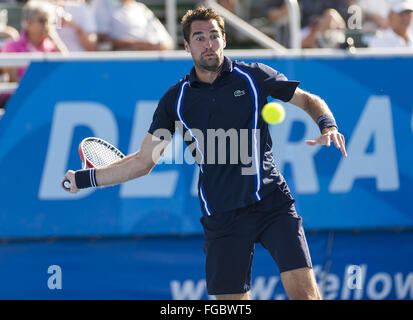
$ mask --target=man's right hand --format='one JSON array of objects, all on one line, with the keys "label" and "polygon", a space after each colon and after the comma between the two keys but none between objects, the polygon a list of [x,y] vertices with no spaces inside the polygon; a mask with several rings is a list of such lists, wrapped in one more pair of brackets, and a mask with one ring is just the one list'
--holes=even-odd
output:
[{"label": "man's right hand", "polygon": [[[75,180],[75,171],[69,169],[63,178],[60,184],[63,189],[64,190],[71,193],[76,193],[80,191],[81,190],[77,188]],[[65,180],[69,180],[71,185],[71,187],[70,189],[66,189],[63,185],[63,183]]]}]

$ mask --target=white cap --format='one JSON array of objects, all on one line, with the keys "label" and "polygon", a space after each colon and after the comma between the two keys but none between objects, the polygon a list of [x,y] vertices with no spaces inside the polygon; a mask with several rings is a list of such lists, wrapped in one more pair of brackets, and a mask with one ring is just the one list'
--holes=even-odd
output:
[{"label": "white cap", "polygon": [[405,11],[413,11],[413,0],[393,0],[390,7],[390,11],[397,13],[401,13]]}]

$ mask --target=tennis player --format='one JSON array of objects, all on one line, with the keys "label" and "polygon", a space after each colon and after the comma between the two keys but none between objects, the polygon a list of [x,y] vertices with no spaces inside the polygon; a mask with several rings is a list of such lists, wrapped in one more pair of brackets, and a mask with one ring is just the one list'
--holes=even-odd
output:
[{"label": "tennis player", "polygon": [[[306,141],[309,146],[334,144],[346,156],[344,136],[339,133],[334,117],[326,103],[319,97],[299,89],[297,81],[288,81],[284,75],[261,63],[247,63],[232,61],[223,54],[226,43],[224,21],[215,11],[201,7],[195,10],[189,10],[182,19],[185,49],[192,55],[194,66],[189,74],[168,90],[161,99],[153,117],[152,123],[142,143],[140,150],[111,165],[102,168],[73,171],[69,170],[63,179],[69,179],[72,186],[69,192],[75,193],[92,185],[92,179],[100,186],[114,185],[149,174],[161,156],[170,141],[178,121],[183,131],[183,135],[192,137],[185,143],[196,147],[195,154],[200,170],[198,187],[200,203],[203,214],[201,220],[204,229],[207,291],[209,295],[216,295],[217,299],[248,299],[251,282],[251,269],[255,243],[260,242],[269,252],[278,266],[285,291],[290,299],[322,299],[316,283],[301,218],[296,211],[293,197],[283,177],[274,164],[271,139],[268,126],[259,115],[262,107],[269,97],[292,103],[306,111],[320,128],[321,135],[313,140]],[[252,161],[248,166],[241,162],[220,164],[207,162],[209,150],[203,150],[202,143],[194,132],[202,132],[206,138],[208,129],[221,129],[225,132],[233,128],[238,132],[247,129],[250,135],[245,143],[252,154]],[[158,133],[166,131],[172,133],[167,137]],[[224,155],[229,159],[231,149]],[[253,169],[249,174],[247,168]]]}]

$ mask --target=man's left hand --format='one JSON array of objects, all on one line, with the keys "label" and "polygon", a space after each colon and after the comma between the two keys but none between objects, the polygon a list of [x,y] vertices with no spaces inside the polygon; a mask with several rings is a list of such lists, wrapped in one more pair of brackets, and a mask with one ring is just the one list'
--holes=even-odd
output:
[{"label": "man's left hand", "polygon": [[336,147],[336,148],[340,149],[344,157],[347,157],[347,155],[345,147],[345,140],[344,136],[340,133],[338,132],[337,128],[333,127],[329,127],[323,129],[322,135],[317,138],[313,140],[306,140],[305,142],[309,145],[313,146],[317,144],[324,145],[328,146],[329,148],[332,141]]}]

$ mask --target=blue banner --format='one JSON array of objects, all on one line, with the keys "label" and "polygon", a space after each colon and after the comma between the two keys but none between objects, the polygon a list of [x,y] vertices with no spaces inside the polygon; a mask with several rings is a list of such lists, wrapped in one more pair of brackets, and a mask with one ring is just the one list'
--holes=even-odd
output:
[{"label": "blue banner", "polygon": [[[175,237],[90,239],[3,242],[0,246],[0,299],[169,299],[183,300],[192,299],[211,299],[206,290],[204,267],[203,240],[200,236]],[[330,300],[413,299],[413,231],[405,232],[366,232],[362,233],[342,232],[329,232],[307,233],[307,239],[311,254],[316,280],[324,298]],[[287,299],[276,264],[268,253],[262,246],[257,244],[252,269],[251,298],[258,300]]]},{"label": "blue banner", "polygon": [[[190,71],[193,62],[189,59],[177,59],[122,61],[49,61],[32,63],[0,122],[0,191],[2,204],[0,208],[0,238],[25,237],[150,234],[197,234],[201,232],[199,220],[201,214],[197,192],[198,170],[190,159],[180,136],[176,136],[161,161],[148,176],[118,186],[93,190],[84,190],[76,195],[65,193],[58,185],[67,169],[80,169],[80,163],[77,150],[79,142],[86,136],[98,136],[114,144],[126,154],[137,151],[148,128],[159,99],[168,88]],[[251,60],[263,62],[282,72],[290,79],[301,80],[300,87],[322,97],[328,104],[336,117],[340,130],[346,137],[348,158],[344,159],[335,147],[309,147],[303,141],[319,136],[318,128],[307,114],[294,106],[285,103],[287,115],[283,123],[271,127],[276,162],[290,185],[306,229],[327,229],[407,227],[413,226],[411,187],[413,183],[412,148],[413,127],[412,106],[408,97],[411,82],[407,70],[413,69],[413,57],[359,57],[355,58],[303,58],[279,59],[259,58]]]}]

